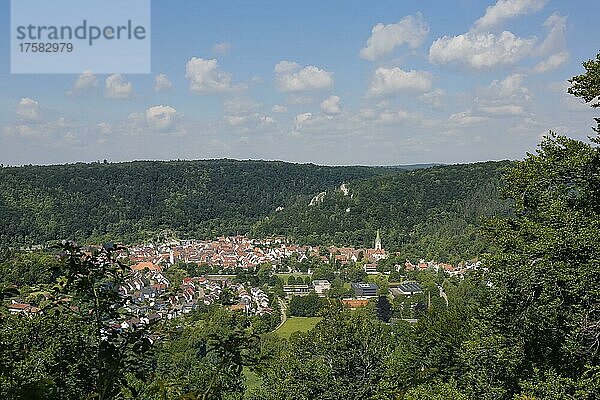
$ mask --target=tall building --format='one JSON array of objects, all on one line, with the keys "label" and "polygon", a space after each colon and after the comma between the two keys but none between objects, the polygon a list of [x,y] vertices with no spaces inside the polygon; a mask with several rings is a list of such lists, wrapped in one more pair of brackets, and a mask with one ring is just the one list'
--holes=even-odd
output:
[{"label": "tall building", "polygon": [[382,248],[381,240],[380,236],[380,232],[378,228],[375,242],[375,247],[374,245],[375,250],[381,250]]}]

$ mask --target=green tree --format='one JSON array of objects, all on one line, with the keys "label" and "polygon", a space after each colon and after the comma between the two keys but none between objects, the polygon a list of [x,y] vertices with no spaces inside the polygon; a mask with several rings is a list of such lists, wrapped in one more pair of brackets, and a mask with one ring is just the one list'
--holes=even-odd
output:
[{"label": "green tree", "polygon": [[377,316],[381,321],[385,322],[389,322],[392,316],[392,306],[387,296],[382,295],[378,297],[376,307]]},{"label": "green tree", "polygon": [[534,370],[534,373],[521,383],[522,394],[515,396],[515,400],[525,400],[533,398],[548,400],[590,400],[599,398],[600,394],[600,367],[588,368],[578,379],[567,378],[558,374],[552,370],[542,373],[538,370]]},{"label": "green tree", "polygon": [[486,265],[490,270],[482,276],[491,286],[489,302],[478,309],[476,327],[465,344],[461,357],[467,371],[462,381],[483,398],[506,398],[519,393],[519,381],[537,371],[542,375],[552,372],[567,380],[575,380],[590,366],[598,365],[598,339],[600,335],[600,275],[597,270],[600,257],[600,202],[600,152],[597,146],[552,134],[542,141],[536,154],[529,154],[525,160],[517,162],[506,174],[505,195],[514,202],[515,216],[508,218],[494,218],[487,223],[486,234],[496,250],[486,258]]},{"label": "green tree", "polygon": [[[53,287],[44,293],[44,299],[39,305],[42,311],[35,316],[19,315],[3,318],[0,322],[0,355],[2,369],[0,379],[0,386],[8,398],[83,398],[106,399],[124,395],[136,397],[139,392],[132,384],[132,379],[141,380],[146,378],[148,371],[145,364],[150,346],[147,327],[136,329],[122,329],[117,325],[129,317],[124,310],[125,300],[119,293],[119,287],[130,274],[129,268],[116,261],[112,252],[117,249],[111,244],[87,256],[74,243],[64,242],[59,246],[62,252],[60,266],[61,276]],[[41,265],[41,270],[54,266],[54,261],[49,261],[47,265]],[[46,278],[44,274],[35,274],[43,282]]]},{"label": "green tree", "polygon": [[93,376],[95,370],[94,359],[96,355],[92,340],[94,333],[89,325],[83,324],[76,318],[67,314],[48,310],[45,314],[32,316],[20,315],[8,315],[0,323],[0,399],[78,399],[85,398],[95,391]]},{"label": "green tree", "polygon": [[155,381],[148,387],[144,396],[158,399],[169,398],[179,398],[205,400],[240,399],[245,389],[242,367],[256,364],[259,352],[257,336],[252,333],[249,322],[243,315],[223,309],[213,308],[194,317],[195,321],[186,322],[182,328],[170,330],[166,339],[162,341],[157,350],[157,364]]},{"label": "green tree", "polygon": [[114,324],[129,317],[125,309],[125,299],[119,294],[119,287],[131,274],[130,269],[117,261],[113,252],[119,249],[111,244],[107,244],[100,250],[86,256],[78,246],[71,242],[65,241],[61,245],[64,274],[55,286],[52,307],[60,312],[73,312],[73,317],[90,329],[89,344],[93,350],[93,372],[88,378],[94,390],[89,396],[101,400],[115,397],[124,391],[135,397],[138,393],[136,388],[130,385],[130,374],[142,380],[147,376],[144,368],[145,356],[151,348],[151,344],[147,325],[132,329],[120,329]]},{"label": "green tree", "polygon": [[386,361],[399,339],[389,327],[363,313],[355,313],[330,309],[319,324],[309,332],[293,334],[288,343],[261,372],[263,383],[262,388],[254,395],[254,399],[279,400],[296,399],[300,400],[321,399],[325,400],[348,399],[385,399],[396,398],[400,392],[397,380],[384,380],[386,373]]},{"label": "green tree", "polygon": [[406,400],[446,400],[450,399],[455,400],[469,400],[469,397],[465,394],[460,392],[454,380],[447,383],[437,382],[430,384],[422,384],[408,391],[404,398]]},{"label": "green tree", "polygon": [[585,365],[598,363],[598,350],[597,341],[600,336],[600,279],[597,262],[600,257],[600,237],[597,233],[600,226],[600,152],[598,147],[564,137],[552,135],[542,141],[537,155],[532,154],[515,165],[507,175],[506,194],[515,201],[516,214],[514,218],[492,221],[486,231],[499,251],[488,259],[492,274],[490,278],[494,285],[495,307],[491,315],[495,316],[494,325],[508,336],[522,338],[526,351],[526,362],[530,365],[547,365],[569,374],[579,374]]},{"label": "green tree", "polygon": [[256,274],[258,279],[258,283],[261,285],[270,283],[269,282],[272,274],[272,269],[270,264],[263,264],[265,265],[261,265],[257,273]]},{"label": "green tree", "polygon": [[26,285],[48,284],[53,283],[58,276],[60,269],[60,263],[53,255],[40,252],[31,252],[29,253],[16,253],[12,254],[4,261],[0,263],[0,282],[21,286]]},{"label": "green tree", "polygon": [[317,315],[324,305],[323,299],[320,298],[314,291],[305,296],[293,296],[290,301],[288,310],[290,316],[313,317]]},{"label": "green tree", "polygon": [[366,281],[367,275],[365,271],[361,268],[357,267],[349,267],[347,271],[347,281],[350,282],[364,282]]},{"label": "green tree", "polygon": [[174,287],[177,288],[181,286],[185,277],[189,276],[187,271],[179,265],[174,265],[167,269],[165,273],[166,276]]},{"label": "green tree", "polygon": [[[586,71],[585,73],[574,77],[569,80],[572,86],[568,89],[568,93],[583,99],[587,103],[589,103],[591,107],[596,108],[600,107],[600,53],[597,53],[595,61],[594,59],[583,62],[583,66]],[[598,127],[592,129],[598,133],[600,133],[600,118],[595,118]]]}]

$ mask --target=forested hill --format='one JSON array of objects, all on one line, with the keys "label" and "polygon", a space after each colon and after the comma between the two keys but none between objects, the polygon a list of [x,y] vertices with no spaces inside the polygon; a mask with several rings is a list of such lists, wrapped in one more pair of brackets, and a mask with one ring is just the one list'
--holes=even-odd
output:
[{"label": "forested hill", "polygon": [[455,261],[480,255],[487,247],[478,234],[482,217],[509,213],[509,203],[501,200],[499,189],[502,172],[510,162],[487,162],[482,163],[448,166],[441,166],[361,179],[346,184],[347,194],[339,188],[327,191],[326,195],[311,202],[311,197],[303,196],[290,206],[265,218],[254,226],[252,233],[259,236],[268,235],[285,235],[299,242],[313,244],[327,243],[341,245],[372,246],[377,229],[381,230],[383,245],[387,250],[400,250],[408,257]]},{"label": "forested hill", "polygon": [[[37,244],[65,238],[73,238],[82,242],[110,240],[136,241],[148,238],[165,229],[173,229],[179,236],[206,237],[249,232],[255,236],[283,235],[302,243],[371,246],[377,229],[381,229],[384,246],[390,250],[402,250],[410,257],[423,257],[451,260],[479,254],[486,248],[477,235],[478,225],[482,216],[506,213],[508,206],[500,200],[498,190],[501,173],[508,162],[493,162],[404,170],[393,168],[355,167],[329,167],[278,162],[217,160],[189,161],[74,164],[53,166],[0,167],[0,243],[5,244]],[[312,207],[308,205],[314,195],[324,191],[328,193]],[[348,195],[338,188],[343,182],[348,189]]]},{"label": "forested hill", "polygon": [[327,167],[308,164],[295,164],[279,162],[218,160],[189,161],[74,164],[50,166],[0,167],[0,244],[37,244],[52,240],[71,238],[81,241],[108,240],[138,240],[166,228],[177,230],[178,234],[200,237],[247,232],[251,225],[280,206],[287,206],[299,195],[308,195],[352,180],[390,172],[383,168],[355,167]]}]

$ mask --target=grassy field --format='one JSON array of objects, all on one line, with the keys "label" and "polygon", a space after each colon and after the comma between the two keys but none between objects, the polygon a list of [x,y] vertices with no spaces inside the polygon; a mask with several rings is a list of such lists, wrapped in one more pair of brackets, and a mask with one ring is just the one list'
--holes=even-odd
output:
[{"label": "grassy field", "polygon": [[303,279],[311,275],[307,274],[308,273],[295,272],[293,272],[295,273],[280,273],[274,274],[281,278],[287,278],[292,275],[295,277],[302,277]]},{"label": "grassy field", "polygon": [[292,333],[300,331],[304,332],[312,329],[321,319],[320,317],[289,317],[283,325],[277,330],[274,332],[279,336],[285,338],[289,338]]}]

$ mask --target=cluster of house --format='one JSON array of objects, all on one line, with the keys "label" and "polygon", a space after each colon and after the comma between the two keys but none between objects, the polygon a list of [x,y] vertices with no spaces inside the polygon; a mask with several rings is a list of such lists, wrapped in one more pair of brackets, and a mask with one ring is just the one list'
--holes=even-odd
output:
[{"label": "cluster of house", "polygon": [[455,266],[451,264],[432,261],[427,262],[422,259],[415,263],[410,262],[412,261],[407,260],[404,265],[396,265],[396,271],[399,272],[403,269],[406,271],[427,270],[432,270],[436,272],[443,271],[453,276],[463,277],[468,271],[477,269],[481,266],[479,261],[475,262],[462,262]]},{"label": "cluster of house", "polygon": [[300,254],[318,254],[318,249],[310,246],[301,246],[286,243],[282,238],[277,238],[266,240],[251,239],[245,236],[233,236],[231,237],[220,237],[215,240],[183,240],[173,241],[159,245],[149,244],[130,247],[127,256],[133,263],[142,262],[150,262],[161,265],[171,265],[179,262],[203,264],[222,267],[223,269],[248,268],[255,267],[265,263],[274,264],[279,264],[282,259],[290,256],[295,253]]},{"label": "cluster of house", "polygon": [[323,255],[319,246],[303,246],[287,243],[284,238],[275,238],[263,240],[253,239],[241,235],[228,237],[220,237],[215,240],[177,240],[158,245],[149,244],[133,246],[122,252],[120,257],[127,258],[133,263],[148,262],[167,267],[179,262],[203,264],[220,267],[224,269],[249,268],[264,264],[279,265],[282,259],[297,254],[300,262],[310,257],[320,257],[323,262],[328,263],[332,261],[338,262],[343,265],[363,260],[369,261],[364,267],[371,272],[376,271],[377,262],[388,257],[388,253],[382,248],[380,236],[378,231],[374,248],[366,249],[357,249],[350,247],[341,247],[331,246],[327,248],[327,254]]},{"label": "cluster of house", "polygon": [[141,262],[132,266],[132,278],[120,286],[119,291],[126,300],[126,309],[132,316],[129,320],[119,322],[121,329],[159,319],[171,319],[197,309],[200,304],[210,305],[221,301],[221,296],[225,288],[235,295],[230,301],[237,303],[229,307],[234,310],[242,310],[248,314],[255,315],[261,315],[273,312],[268,295],[258,288],[247,289],[243,284],[232,283],[231,279],[235,277],[231,275],[210,275],[199,277],[185,277],[179,285],[172,286],[168,279],[163,275],[161,266],[150,262]]},{"label": "cluster of house", "polygon": [[[124,307],[128,314],[126,319],[118,321],[110,321],[113,329],[123,329],[132,328],[158,320],[165,319],[171,319],[190,312],[202,304],[208,305],[221,302],[221,295],[226,287],[234,296],[227,301],[235,303],[229,307],[233,310],[241,310],[250,315],[261,315],[274,312],[270,305],[270,297],[260,288],[246,288],[245,285],[231,282],[235,275],[209,275],[201,277],[184,277],[180,285],[172,285],[168,278],[164,275],[162,266],[151,262],[144,261],[131,266],[132,273],[130,278],[119,286],[118,290],[125,303]],[[30,315],[39,313],[41,310],[35,306],[17,300],[13,300],[6,306],[11,314],[25,314]]]},{"label": "cluster of house", "polygon": [[379,230],[378,229],[373,248],[365,249],[355,249],[351,247],[336,247],[332,246],[328,248],[329,252],[329,258],[324,257],[323,261],[328,262],[330,260],[334,260],[340,264],[345,265],[352,262],[356,262],[365,260],[367,261],[363,266],[364,271],[368,274],[377,274],[377,263],[381,260],[388,258],[389,255],[382,247],[381,239]]},{"label": "cluster of house", "polygon": [[249,294],[244,286],[245,285],[237,284],[237,292],[239,300],[237,304],[228,307],[232,310],[237,310],[246,312],[248,314],[260,315],[273,313],[273,308],[270,307],[270,300],[267,294],[259,288],[251,288]]},{"label": "cluster of house", "polygon": [[[335,262],[344,265],[360,261],[367,261],[362,265],[366,274],[377,274],[377,263],[390,255],[382,247],[380,234],[378,230],[373,248],[364,249],[330,246],[325,252],[317,246],[301,246],[287,243],[282,237],[263,240],[251,239],[245,236],[221,237],[215,240],[175,240],[158,245],[152,244],[139,245],[130,247],[119,254],[120,259],[129,259],[134,276],[119,288],[121,295],[126,298],[127,308],[133,318],[122,323],[124,328],[156,319],[170,319],[190,312],[203,303],[208,305],[220,301],[222,292],[226,287],[238,296],[229,308],[259,315],[272,312],[268,295],[258,288],[248,288],[231,282],[233,275],[208,275],[204,277],[184,278],[182,283],[173,287],[162,271],[179,262],[204,264],[220,267],[224,270],[239,268],[252,268],[267,263],[278,269],[283,259],[297,254],[300,262],[310,257],[318,257],[325,263]],[[421,260],[415,263],[407,260],[404,265],[396,265],[396,271],[434,270],[443,271],[451,275],[462,276],[469,270],[479,268],[479,263],[461,263],[456,267],[450,264]],[[305,295],[313,291],[324,297],[332,286],[328,280],[314,280],[311,284],[285,285],[283,290],[287,298],[296,295]],[[344,300],[352,308],[366,304],[369,298],[377,297],[378,287],[371,283],[353,283],[354,298]],[[406,282],[390,288],[390,293],[395,296],[423,293],[417,282]],[[10,313],[25,313],[30,314],[40,312],[35,306],[14,300],[8,307]]]}]

